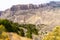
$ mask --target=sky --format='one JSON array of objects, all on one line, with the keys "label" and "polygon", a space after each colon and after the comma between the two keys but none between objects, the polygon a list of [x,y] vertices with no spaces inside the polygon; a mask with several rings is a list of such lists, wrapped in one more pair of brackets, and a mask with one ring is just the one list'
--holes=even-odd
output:
[{"label": "sky", "polygon": [[9,8],[13,5],[22,4],[37,4],[46,3],[52,1],[60,1],[60,0],[0,0],[0,11],[4,11],[4,10]]}]

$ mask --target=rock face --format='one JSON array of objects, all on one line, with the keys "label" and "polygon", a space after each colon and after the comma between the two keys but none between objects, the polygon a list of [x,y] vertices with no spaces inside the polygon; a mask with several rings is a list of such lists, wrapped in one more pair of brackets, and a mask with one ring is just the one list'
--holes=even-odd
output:
[{"label": "rock face", "polygon": [[27,5],[16,5],[12,6],[10,10],[13,11],[24,10],[33,9],[37,9],[39,7],[36,5],[31,4]]},{"label": "rock face", "polygon": [[0,13],[0,17],[2,13],[2,12],[1,10]]},{"label": "rock face", "polygon": [[41,24],[54,25],[59,25],[60,23],[59,19],[60,21],[60,2],[56,2],[52,1],[49,3],[37,5],[30,4],[26,5],[14,5],[9,9],[6,10],[2,12],[1,10],[0,13],[0,18],[4,18],[10,20],[14,21],[12,22],[24,23],[29,24],[27,23],[36,24]]},{"label": "rock face", "polygon": [[51,25],[55,25],[55,23],[59,24],[60,23],[59,19],[60,21],[60,11],[59,13],[60,9],[60,2],[56,2],[52,1],[49,3],[37,5],[30,4],[28,5],[14,5],[9,9],[6,10],[2,12],[1,10],[0,13],[0,18],[3,18],[11,20],[15,22],[22,23],[26,23],[39,24],[44,24]]}]

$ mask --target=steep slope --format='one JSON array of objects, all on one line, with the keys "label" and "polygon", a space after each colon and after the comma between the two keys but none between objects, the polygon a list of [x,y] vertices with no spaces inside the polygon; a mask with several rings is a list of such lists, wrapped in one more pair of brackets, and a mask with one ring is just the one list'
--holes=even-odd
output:
[{"label": "steep slope", "polygon": [[33,40],[25,37],[22,37],[18,35],[15,33],[7,33],[9,36],[10,40]]},{"label": "steep slope", "polygon": [[[56,2],[52,1],[49,3],[36,5],[31,4],[27,5],[13,5],[11,8],[4,11],[0,11],[0,18],[4,19],[2,18],[6,19],[14,21],[12,22],[17,22],[21,24],[25,24],[23,23],[30,24],[28,23],[33,24],[44,24],[48,26],[45,27],[44,25],[44,28],[39,31],[40,34],[41,30],[43,32],[48,32],[52,30],[55,26],[60,25],[60,2]],[[40,37],[42,36],[38,36],[38,38]],[[24,40],[23,38],[22,40]]]},{"label": "steep slope", "polygon": [[[4,11],[1,11],[0,14],[0,18],[4,18],[9,20],[13,20],[11,21],[21,23],[25,23],[29,24],[27,23],[36,24],[45,24],[51,26],[59,25],[60,23],[59,19],[60,21],[60,7],[57,5],[60,5],[60,3],[58,2],[53,2],[53,1],[49,3],[44,4],[46,5],[42,4],[37,6],[37,5],[30,4],[28,5],[13,5],[11,8]],[[53,5],[54,5],[54,6],[53,7]],[[42,8],[42,6],[43,6],[43,7]],[[26,7],[26,8],[25,9],[25,7]]]},{"label": "steep slope", "polygon": [[25,22],[34,24],[38,21],[37,20],[41,21],[38,19],[41,19],[40,16],[36,15],[34,15]]}]

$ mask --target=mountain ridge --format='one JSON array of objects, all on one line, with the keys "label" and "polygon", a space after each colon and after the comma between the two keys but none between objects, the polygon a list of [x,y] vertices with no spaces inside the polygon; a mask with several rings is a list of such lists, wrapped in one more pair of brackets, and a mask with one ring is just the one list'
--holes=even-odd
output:
[{"label": "mountain ridge", "polygon": [[[42,18],[38,20],[43,20],[43,18],[42,17],[44,17],[44,15],[52,15],[52,14],[47,14],[47,13],[53,12],[54,14],[53,15],[55,14],[54,12],[56,11],[58,12],[57,10],[60,10],[60,2],[51,1],[52,2],[46,3],[47,4],[33,5],[33,4],[28,4],[28,5],[14,5],[11,8],[4,11],[0,11],[0,18],[5,18],[14,21],[15,22],[21,23],[21,22],[24,23],[24,22],[26,23],[27,22],[28,24],[31,21],[27,22],[27,20],[29,20],[29,19],[31,20],[30,18],[35,15],[35,19],[38,16]],[[42,21],[40,21],[41,23],[38,24],[44,23]],[[32,19],[34,19],[34,17]],[[44,13],[44,12],[46,12]],[[56,15],[58,15],[56,14]],[[36,15],[38,15],[36,16]],[[46,13],[46,14],[45,14]],[[49,16],[50,17],[50,16]],[[21,17],[22,17],[22,18]],[[26,21],[26,22],[25,21]],[[35,24],[36,24],[36,23]]]}]

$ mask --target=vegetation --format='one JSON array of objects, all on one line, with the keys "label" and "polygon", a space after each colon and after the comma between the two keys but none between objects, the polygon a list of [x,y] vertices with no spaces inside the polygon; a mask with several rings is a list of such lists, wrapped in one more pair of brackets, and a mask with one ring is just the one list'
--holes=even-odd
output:
[{"label": "vegetation", "polygon": [[6,32],[2,32],[2,34],[0,34],[0,40],[10,40],[9,37]]},{"label": "vegetation", "polygon": [[4,33],[5,29],[3,25],[0,25],[0,40],[10,40],[9,37],[6,32],[5,31]]},{"label": "vegetation", "polygon": [[44,40],[60,40],[60,26],[57,26],[53,31],[48,33],[43,39]]},{"label": "vegetation", "polygon": [[[0,28],[1,33],[2,31],[5,31],[5,32],[13,32],[18,34],[22,36],[25,36],[29,38],[32,38],[32,34],[35,34],[38,35],[38,29],[36,29],[36,25],[33,24],[18,24],[18,23],[14,23],[13,22],[5,19],[0,19],[0,25],[2,26]],[[28,30],[26,32],[23,31]],[[26,29],[24,30],[24,29]],[[2,30],[2,31],[1,30]]]},{"label": "vegetation", "polygon": [[0,25],[0,33],[1,33],[6,30],[4,26],[2,25]]}]

